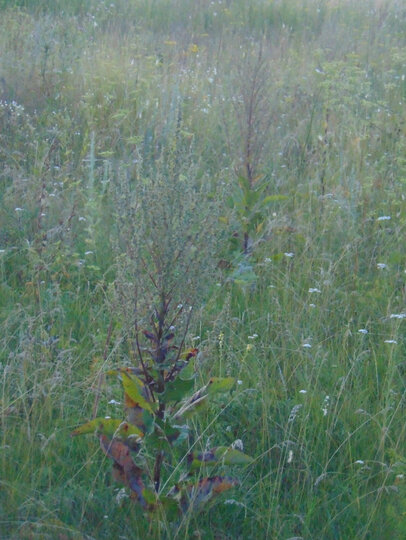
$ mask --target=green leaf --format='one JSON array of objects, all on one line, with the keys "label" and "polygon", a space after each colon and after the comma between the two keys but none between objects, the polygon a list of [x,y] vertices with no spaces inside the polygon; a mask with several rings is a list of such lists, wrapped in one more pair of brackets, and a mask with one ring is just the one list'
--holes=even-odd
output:
[{"label": "green leaf", "polygon": [[125,438],[134,435],[141,437],[145,435],[139,428],[128,423],[120,419],[102,418],[97,418],[80,426],[71,433],[72,436],[82,435],[83,434],[96,433],[106,435],[112,437],[120,436]]},{"label": "green leaf", "polygon": [[249,456],[238,450],[230,447],[219,446],[211,449],[196,456],[192,453],[188,455],[188,460],[190,464],[190,470],[193,471],[199,469],[203,466],[213,466],[222,464],[229,465],[248,465],[254,460]]},{"label": "green leaf", "polygon": [[159,394],[159,398],[161,402],[167,403],[171,401],[178,402],[182,400],[188,392],[189,393],[193,388],[194,386],[194,379],[182,380],[180,377],[175,380],[167,383],[165,391],[161,394]]},{"label": "green leaf", "polygon": [[185,367],[183,367],[179,373],[179,378],[183,380],[183,381],[187,381],[191,379],[194,379],[195,375],[195,358],[191,358]]},{"label": "green leaf", "polygon": [[181,417],[186,419],[197,413],[201,412],[206,409],[207,409],[209,401],[208,400],[208,395],[203,395],[192,401],[188,400],[187,402],[183,404],[181,408],[176,412],[173,418],[176,419],[181,418]]},{"label": "green leaf", "polygon": [[269,195],[271,196],[267,196],[262,200],[262,204],[265,205],[271,203],[269,202],[274,202],[283,201],[289,198],[285,195]]},{"label": "green leaf", "polygon": [[231,377],[222,378],[218,377],[212,377],[209,381],[207,385],[207,391],[208,395],[212,395],[217,393],[228,392],[234,387],[236,380],[235,378]]}]

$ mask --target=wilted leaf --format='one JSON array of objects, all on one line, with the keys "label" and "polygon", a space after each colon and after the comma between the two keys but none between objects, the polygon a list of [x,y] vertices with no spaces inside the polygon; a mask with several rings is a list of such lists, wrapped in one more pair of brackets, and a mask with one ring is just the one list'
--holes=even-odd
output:
[{"label": "wilted leaf", "polygon": [[112,437],[114,436],[127,437],[134,435],[141,437],[145,434],[137,427],[119,419],[97,418],[84,424],[75,429],[71,434],[72,436],[93,433],[103,434]]},{"label": "wilted leaf", "polygon": [[217,495],[238,485],[238,481],[229,477],[213,476],[215,477],[202,478],[197,484],[192,484],[182,487],[180,491],[180,504],[181,508],[184,513],[190,509],[196,510],[208,503],[211,499]]},{"label": "wilted leaf", "polygon": [[99,439],[103,452],[115,462],[115,466],[113,468],[113,476],[118,480],[125,484],[135,493],[137,501],[145,508],[147,507],[147,503],[143,493],[145,489],[141,476],[143,470],[135,464],[130,454],[130,450],[127,445],[122,442],[116,440],[112,440],[105,435],[101,435]]}]

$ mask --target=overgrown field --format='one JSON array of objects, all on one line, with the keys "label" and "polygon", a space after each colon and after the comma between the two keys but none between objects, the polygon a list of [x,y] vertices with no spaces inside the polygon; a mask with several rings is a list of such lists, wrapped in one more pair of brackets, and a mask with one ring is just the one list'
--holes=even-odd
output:
[{"label": "overgrown field", "polygon": [[[147,538],[367,540],[406,539],[406,320],[406,4],[401,0],[252,0],[0,0],[0,539],[143,539]],[[111,477],[111,465],[93,435],[71,438],[73,429],[95,416],[123,417],[120,384],[102,374],[119,366],[133,366],[146,344],[142,333],[153,324],[154,294],[163,287],[180,313],[175,323],[174,347],[197,348],[194,389],[200,388],[210,377],[235,377],[235,388],[186,421],[191,430],[180,462],[167,463],[161,491],[186,461],[188,451],[233,444],[255,459],[237,470],[220,462],[210,474],[232,476],[240,484],[196,511],[172,519],[162,510],[148,516]]]}]

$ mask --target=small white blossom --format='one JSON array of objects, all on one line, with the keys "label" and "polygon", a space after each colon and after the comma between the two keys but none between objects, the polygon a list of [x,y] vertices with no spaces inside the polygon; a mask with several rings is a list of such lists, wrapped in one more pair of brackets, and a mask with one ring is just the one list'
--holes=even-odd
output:
[{"label": "small white blossom", "polygon": [[323,416],[326,416],[328,413],[328,409],[330,400],[330,396],[327,395],[324,399],[322,408]]},{"label": "small white blossom", "polygon": [[298,413],[302,407],[302,404],[298,404],[294,406],[291,411],[288,419],[288,423],[290,423],[294,421]]},{"label": "small white blossom", "polygon": [[384,340],[384,343],[393,344],[397,344],[397,341],[392,339],[388,339],[390,340]]},{"label": "small white blossom", "polygon": [[364,465],[364,461],[362,460],[356,460],[355,463],[356,464]]},{"label": "small white blossom", "polygon": [[308,292],[311,293],[321,293],[321,290],[317,288],[309,288]]},{"label": "small white blossom", "polygon": [[294,253],[292,252],[285,252],[284,255],[289,258],[290,258],[294,257]]},{"label": "small white blossom", "polygon": [[18,207],[16,207],[15,210],[17,212],[21,212],[24,210],[22,208]]},{"label": "small white blossom", "polygon": [[311,303],[310,302],[309,307],[314,308],[317,306],[313,303]]},{"label": "small white blossom", "polygon": [[387,264],[383,263],[377,263],[377,268],[380,269],[385,269],[387,268]]},{"label": "small white blossom", "polygon": [[86,251],[84,254],[85,256],[93,254],[93,251]]},{"label": "small white blossom", "polygon": [[303,389],[298,392],[301,394],[306,394],[307,392],[307,390]]},{"label": "small white blossom", "polygon": [[404,313],[401,313],[397,314],[391,314],[390,317],[392,319],[402,319],[406,318],[406,314]]},{"label": "small white blossom", "polygon": [[109,401],[108,404],[120,405],[122,404],[114,399],[113,399]]},{"label": "small white blossom", "polygon": [[288,464],[292,463],[293,459],[293,451],[291,450],[289,450],[288,455],[287,462]]},{"label": "small white blossom", "polygon": [[368,334],[368,330],[364,328],[360,329],[359,328],[358,333],[364,334]]},{"label": "small white blossom", "polygon": [[242,451],[244,450],[244,446],[242,441],[241,439],[237,439],[232,443],[231,447],[234,449],[236,449]]},{"label": "small white blossom", "polygon": [[242,503],[233,499],[228,499],[224,501],[225,506],[226,505],[233,505],[243,507],[245,507],[246,506]]},{"label": "small white blossom", "polygon": [[249,334],[248,339],[253,340],[257,338],[258,336],[258,334],[254,333],[253,335],[250,335]]},{"label": "small white blossom", "polygon": [[391,218],[391,216],[379,216],[377,219],[377,221],[383,221],[390,220]]},{"label": "small white blossom", "polygon": [[116,496],[116,503],[119,504],[120,504],[122,500],[129,497],[129,496],[127,493],[125,488],[123,488],[119,490]]},{"label": "small white blossom", "polygon": [[309,343],[305,343],[301,345],[303,346],[301,347],[306,348],[310,348],[313,346]]},{"label": "small white blossom", "polygon": [[243,383],[243,381],[241,380],[237,380],[237,384],[240,385],[244,384]]}]

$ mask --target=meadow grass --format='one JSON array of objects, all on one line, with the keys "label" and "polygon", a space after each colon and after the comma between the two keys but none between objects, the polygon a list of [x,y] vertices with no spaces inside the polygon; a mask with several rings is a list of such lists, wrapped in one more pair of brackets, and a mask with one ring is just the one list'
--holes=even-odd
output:
[{"label": "meadow grass", "polygon": [[[0,337],[0,537],[13,539],[146,538],[393,539],[406,537],[405,373],[404,346],[406,259],[405,249],[406,117],[406,9],[402,1],[194,1],[0,0],[0,318],[2,331]],[[109,466],[93,437],[71,440],[69,432],[92,415],[100,373],[132,358],[126,344],[126,305],[113,288],[115,282],[125,291],[128,253],[147,242],[152,229],[160,249],[181,245],[189,223],[196,228],[196,215],[202,218],[200,282],[204,283],[186,343],[200,347],[199,381],[210,375],[235,376],[241,383],[219,414],[216,407],[194,420],[202,448],[241,441],[255,463],[239,471],[240,487],[219,499],[207,511],[170,524],[164,516],[148,521],[132,500],[117,498],[120,488],[111,478]],[[242,256],[242,230],[247,216],[240,217],[228,204],[248,162],[267,184],[264,195],[277,196],[251,238],[249,254]],[[105,386],[99,406],[100,414],[117,415],[112,399],[121,399],[116,386]],[[142,203],[149,228],[139,218]],[[226,269],[213,271],[221,259]],[[179,207],[179,190],[187,203]]]}]

